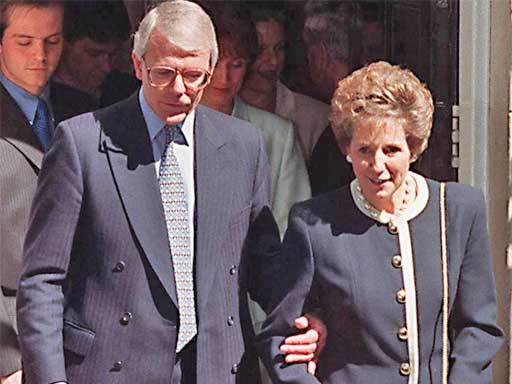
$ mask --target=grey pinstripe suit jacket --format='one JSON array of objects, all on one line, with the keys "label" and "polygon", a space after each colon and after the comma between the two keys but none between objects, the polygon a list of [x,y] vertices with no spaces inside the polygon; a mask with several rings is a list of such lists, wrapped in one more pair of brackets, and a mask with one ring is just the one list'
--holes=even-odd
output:
[{"label": "grey pinstripe suit jacket", "polygon": [[[43,157],[43,152],[38,140],[22,111],[2,85],[0,85],[0,300],[0,376],[6,375],[21,368],[20,353],[17,338],[17,333],[15,321],[15,295],[20,274],[23,242],[28,224],[29,211],[36,188],[38,175]],[[86,111],[92,107],[87,95],[81,92],[65,86],[52,83],[50,87],[52,108],[57,122]]]},{"label": "grey pinstripe suit jacket", "polygon": [[4,88],[0,84],[0,234],[0,361],[0,376],[5,376],[21,368],[21,362],[15,323],[15,294],[20,272],[22,245],[28,221],[29,208],[36,187],[37,177],[43,156],[42,150],[39,143],[22,111]]},{"label": "grey pinstripe suit jacket", "polygon": [[[61,125],[43,165],[26,241],[22,275],[18,297],[18,320],[24,367],[29,383],[49,383],[67,379],[71,383],[169,383],[174,365],[178,309],[172,264],[151,146],[136,95],[114,106],[69,120]],[[279,235],[269,208],[268,168],[263,139],[252,125],[199,106],[196,113],[195,130],[196,236],[195,266],[196,304],[198,315],[197,357],[197,375],[199,383],[258,383],[258,377],[253,342],[253,332],[247,307],[247,292],[265,308],[269,299],[263,285],[273,274],[273,264],[280,252]]]}]

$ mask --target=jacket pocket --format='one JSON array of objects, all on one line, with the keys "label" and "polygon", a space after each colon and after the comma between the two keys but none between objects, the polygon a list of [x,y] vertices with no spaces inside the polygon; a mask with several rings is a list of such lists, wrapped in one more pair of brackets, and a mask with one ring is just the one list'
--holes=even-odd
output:
[{"label": "jacket pocket", "polygon": [[68,320],[64,320],[63,337],[64,349],[70,351],[74,353],[82,356],[86,356],[90,351],[94,342],[95,334],[94,332],[74,322]]}]

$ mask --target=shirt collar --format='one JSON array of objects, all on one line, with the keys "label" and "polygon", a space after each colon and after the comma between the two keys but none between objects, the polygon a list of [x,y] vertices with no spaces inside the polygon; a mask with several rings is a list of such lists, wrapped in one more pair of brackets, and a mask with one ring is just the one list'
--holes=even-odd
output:
[{"label": "shirt collar", "polygon": [[17,85],[11,81],[0,72],[0,81],[10,95],[16,102],[29,122],[33,124],[40,96],[46,103],[49,108],[51,108],[50,99],[50,90],[48,84],[45,87],[39,97],[33,95]]},{"label": "shirt collar", "polygon": [[[145,121],[147,126],[148,131],[151,141],[154,141],[166,125],[155,113],[145,99],[142,86],[139,91],[139,101],[143,115]],[[192,142],[193,138],[193,128],[195,116],[195,110],[193,110],[189,113],[188,113],[181,127],[181,131],[185,139],[185,146]]]},{"label": "shirt collar", "polygon": [[233,110],[232,111],[231,116],[239,118],[244,120],[248,120],[248,118],[247,105],[242,101],[238,95],[235,95],[234,100]]}]

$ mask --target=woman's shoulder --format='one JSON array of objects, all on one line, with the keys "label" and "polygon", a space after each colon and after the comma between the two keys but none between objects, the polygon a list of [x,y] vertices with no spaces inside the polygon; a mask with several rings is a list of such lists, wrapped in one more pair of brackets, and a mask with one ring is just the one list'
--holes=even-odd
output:
[{"label": "woman's shoulder", "polygon": [[[476,209],[481,207],[485,207],[485,200],[482,191],[472,186],[457,182],[453,182],[445,182],[445,196],[448,207],[456,207],[470,209]],[[426,179],[431,193],[439,190],[440,182],[430,179]]]}]

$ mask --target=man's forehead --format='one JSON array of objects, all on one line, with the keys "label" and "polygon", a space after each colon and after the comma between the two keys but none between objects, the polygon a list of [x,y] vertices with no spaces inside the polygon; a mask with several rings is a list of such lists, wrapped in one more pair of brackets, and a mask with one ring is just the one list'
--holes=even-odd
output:
[{"label": "man's forehead", "polygon": [[204,38],[200,37],[193,41],[179,42],[171,41],[156,29],[150,34],[149,43],[147,47],[147,54],[153,54],[158,56],[163,55],[167,55],[179,58],[192,57],[200,57],[209,56],[211,52],[211,48]]},{"label": "man's forehead", "polygon": [[63,4],[58,3],[45,5],[27,4],[19,3],[15,3],[7,7],[5,17],[7,27],[14,22],[25,21],[27,17],[32,18],[30,14],[34,11],[47,12],[59,11],[63,16],[64,12]]}]

